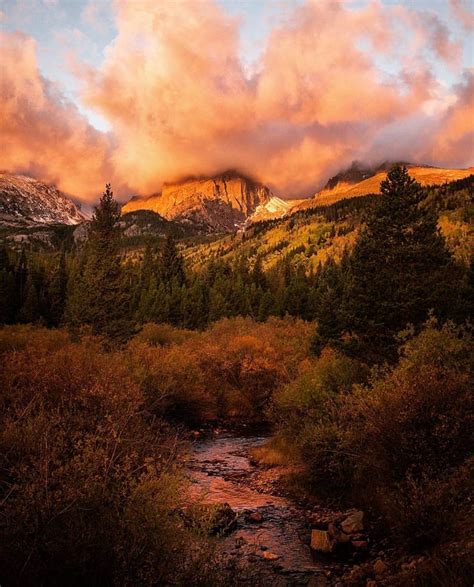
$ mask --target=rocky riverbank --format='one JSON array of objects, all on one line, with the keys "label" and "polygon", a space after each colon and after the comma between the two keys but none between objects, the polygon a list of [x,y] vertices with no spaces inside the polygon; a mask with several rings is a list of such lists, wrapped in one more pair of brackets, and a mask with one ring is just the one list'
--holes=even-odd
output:
[{"label": "rocky riverbank", "polygon": [[267,436],[237,436],[223,431],[204,440],[196,440],[188,466],[193,492],[205,504],[222,507],[219,515],[227,526],[218,546],[229,568],[235,568],[239,585],[333,585],[339,587],[346,585],[362,585],[368,587],[380,585],[410,585],[412,576],[419,565],[424,565],[424,557],[399,557],[387,539],[374,539],[370,523],[361,510],[335,510],[303,495],[295,496],[284,481],[295,470],[287,465],[263,466],[251,455],[268,441]]}]

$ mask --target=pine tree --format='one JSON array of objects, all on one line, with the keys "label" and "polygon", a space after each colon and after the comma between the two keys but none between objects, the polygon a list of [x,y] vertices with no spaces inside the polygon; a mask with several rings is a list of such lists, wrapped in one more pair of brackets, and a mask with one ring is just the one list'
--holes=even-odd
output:
[{"label": "pine tree", "polygon": [[8,253],[5,247],[0,246],[0,324],[8,324],[14,321],[15,315],[15,280],[14,267],[10,261]]},{"label": "pine tree", "polygon": [[273,294],[268,290],[264,292],[260,299],[260,303],[258,308],[257,317],[257,321],[261,322],[265,321],[269,317],[273,310],[274,303]]},{"label": "pine tree", "polygon": [[267,280],[264,271],[263,271],[261,258],[259,255],[256,260],[251,274],[251,278],[254,283],[264,291],[267,287]]},{"label": "pine tree", "polygon": [[124,280],[124,275],[119,254],[120,238],[120,232],[118,224],[120,219],[120,206],[114,199],[110,184],[107,184],[106,189],[99,203],[95,208],[94,214],[90,224],[83,263],[83,269],[77,276],[79,296],[75,301],[79,308],[80,315],[75,317],[75,321],[80,320],[80,323],[89,325],[93,333],[107,336],[113,339],[124,340],[132,332],[132,328],[129,314],[130,310],[130,296]]},{"label": "pine tree", "polygon": [[408,324],[419,325],[426,320],[431,309],[441,320],[449,316],[453,305],[457,303],[453,296],[459,277],[459,272],[450,255],[438,230],[436,217],[429,209],[419,205],[424,195],[421,186],[409,176],[405,167],[395,166],[381,185],[381,196],[378,205],[356,243],[350,262],[350,272],[346,287],[344,305],[340,313],[341,318],[340,331],[349,333],[356,342],[355,346],[345,346],[370,359],[394,356],[396,347],[396,334]]},{"label": "pine tree", "polygon": [[26,289],[28,274],[28,267],[26,253],[24,249],[22,249],[18,263],[15,272],[15,285],[16,297],[15,312],[18,312],[22,307],[25,300],[26,293]]},{"label": "pine tree", "polygon": [[66,259],[64,251],[59,254],[58,264],[53,273],[50,281],[48,290],[49,306],[49,322],[51,326],[59,326],[63,318],[66,300],[67,290],[67,282],[68,280],[66,268]]},{"label": "pine tree", "polygon": [[23,303],[18,313],[18,321],[22,323],[34,323],[40,321],[41,314],[39,292],[34,274],[31,270],[28,274],[25,290],[25,295]]},{"label": "pine tree", "polygon": [[161,257],[160,270],[161,279],[171,287],[173,281],[177,282],[180,287],[185,282],[184,265],[183,259],[178,250],[175,241],[171,235],[169,235],[166,240]]}]

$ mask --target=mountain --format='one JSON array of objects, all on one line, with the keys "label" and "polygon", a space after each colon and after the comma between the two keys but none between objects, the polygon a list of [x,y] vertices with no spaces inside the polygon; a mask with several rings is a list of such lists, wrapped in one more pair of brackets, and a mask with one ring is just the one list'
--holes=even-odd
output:
[{"label": "mountain", "polygon": [[273,197],[269,188],[260,183],[233,171],[231,171],[209,178],[191,178],[178,183],[164,185],[161,193],[146,197],[134,197],[121,208],[123,214],[138,210],[150,210],[156,212],[166,219],[196,226],[207,232],[227,232],[236,230],[251,216],[258,206],[267,202]]},{"label": "mountain", "polygon": [[257,222],[280,218],[288,214],[298,205],[306,200],[284,200],[276,196],[273,196],[263,203],[258,205],[253,213],[249,218],[249,222]]},{"label": "mountain", "polygon": [[[232,234],[218,235],[212,240],[195,243],[190,239],[183,248],[188,267],[200,270],[212,260],[219,260],[233,265],[239,259],[245,259],[251,267],[258,259],[265,271],[287,263],[308,273],[314,272],[330,258],[337,260],[341,258],[345,250],[351,250],[358,237],[360,229],[377,203],[378,195],[369,195],[340,199],[332,204],[317,205],[276,219],[252,223],[245,231],[245,236]],[[472,205],[474,189],[474,173],[466,178],[424,189],[424,204],[438,216],[438,225],[448,247],[458,262],[468,266],[472,255],[473,234],[472,227]]]},{"label": "mountain", "polygon": [[87,219],[81,211],[67,196],[54,187],[26,176],[0,173],[0,224],[4,226],[21,226],[39,224],[58,224],[73,225],[78,224]]},{"label": "mountain", "polygon": [[[357,163],[353,163],[351,167],[335,176],[329,180],[323,190],[317,193],[310,199],[297,206],[299,210],[307,209],[316,206],[331,204],[343,199],[357,197],[370,194],[380,194],[380,184],[386,177],[388,169],[393,165],[387,162],[374,168],[364,167]],[[462,179],[474,174],[474,168],[460,169],[451,169],[426,166],[418,166],[405,163],[411,176],[424,186],[441,184]]]},{"label": "mountain", "polygon": [[173,221],[167,220],[157,213],[150,210],[138,210],[123,214],[119,223],[123,237],[129,239],[144,237],[164,237],[170,235],[176,238],[183,238],[194,235],[197,231],[194,227]]}]

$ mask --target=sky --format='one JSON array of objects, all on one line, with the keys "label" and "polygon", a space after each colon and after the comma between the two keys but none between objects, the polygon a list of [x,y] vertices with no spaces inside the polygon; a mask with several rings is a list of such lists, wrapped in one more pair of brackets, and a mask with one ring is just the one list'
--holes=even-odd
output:
[{"label": "sky", "polygon": [[58,185],[60,189],[87,203],[95,202],[108,180],[120,198],[157,192],[163,183],[192,175],[209,175],[235,168],[269,185],[281,197],[309,196],[332,175],[357,160],[369,163],[400,159],[441,166],[465,167],[474,165],[474,1],[468,0],[5,0],[0,1],[0,170],[25,173]]}]

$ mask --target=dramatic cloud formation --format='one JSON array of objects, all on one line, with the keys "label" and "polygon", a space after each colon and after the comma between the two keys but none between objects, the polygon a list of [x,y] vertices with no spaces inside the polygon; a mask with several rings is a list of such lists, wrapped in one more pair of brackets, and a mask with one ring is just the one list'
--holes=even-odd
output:
[{"label": "dramatic cloud formation", "polygon": [[[118,0],[114,3],[117,36],[107,49],[100,68],[76,63],[75,74],[82,82],[82,102],[105,118],[111,126],[111,139],[91,128],[72,105],[65,103],[38,74],[31,39],[9,43],[3,60],[12,62],[2,80],[2,125],[9,130],[3,166],[30,168],[58,181],[61,187],[86,198],[109,177],[123,194],[127,187],[143,195],[157,190],[163,182],[194,174],[209,174],[235,167],[262,180],[283,195],[307,194],[330,175],[356,158],[374,162],[394,158],[461,167],[473,164],[473,74],[465,72],[464,81],[450,90],[436,76],[436,63],[442,63],[459,75],[463,48],[436,14],[373,2],[358,11],[333,0],[309,0],[270,33],[262,58],[250,79],[239,58],[239,23],[212,0],[168,2]],[[452,8],[467,16],[459,1],[451,0]],[[92,7],[84,16],[96,18]]]},{"label": "dramatic cloud formation", "polygon": [[0,167],[4,170],[27,173],[47,181],[57,183],[61,189],[85,200],[97,197],[104,179],[112,172],[106,163],[110,147],[107,137],[93,128],[80,114],[75,106],[69,102],[47,81],[40,76],[37,63],[35,42],[21,33],[0,33],[1,72],[0,79]]},{"label": "dramatic cloud formation", "polygon": [[457,90],[457,100],[455,104],[448,109],[437,126],[434,136],[434,140],[430,142],[432,150],[430,153],[430,159],[438,164],[457,165],[459,158],[459,153],[466,153],[466,161],[472,161],[474,145],[474,72],[466,72],[464,83],[460,84]]}]

